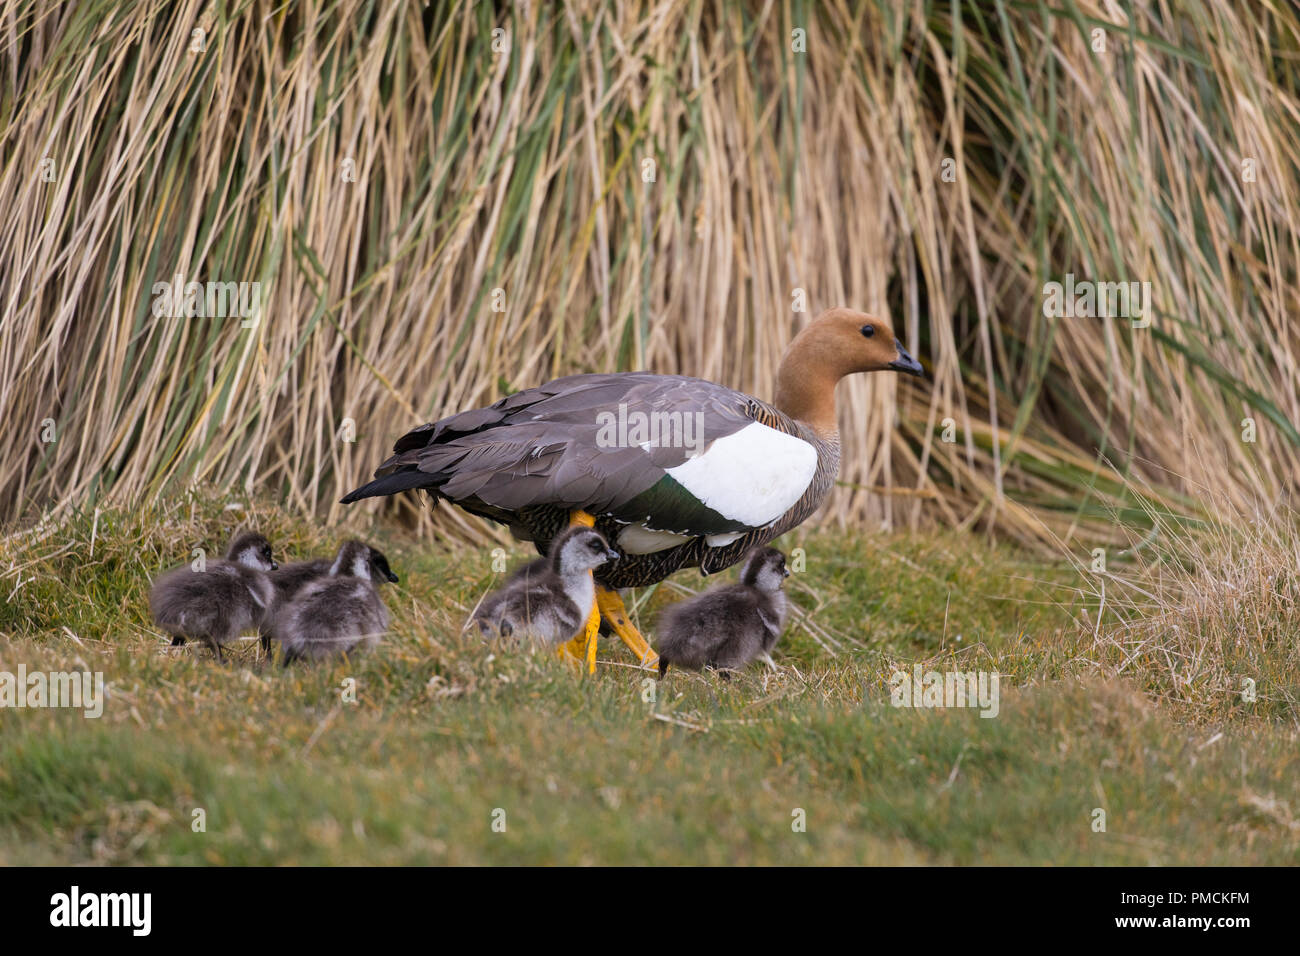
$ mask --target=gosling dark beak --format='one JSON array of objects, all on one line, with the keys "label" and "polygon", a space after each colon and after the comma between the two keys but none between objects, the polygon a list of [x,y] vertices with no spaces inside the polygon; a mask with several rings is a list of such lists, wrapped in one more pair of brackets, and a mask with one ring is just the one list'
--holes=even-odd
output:
[{"label": "gosling dark beak", "polygon": [[608,548],[606,554],[607,558],[612,561],[618,560],[620,556],[618,552],[611,548]]},{"label": "gosling dark beak", "polygon": [[270,563],[270,569],[273,571],[278,570],[279,566],[278,563],[273,560]]},{"label": "gosling dark beak", "polygon": [[392,583],[399,583],[400,580],[398,575],[390,570],[387,573],[387,580]]},{"label": "gosling dark beak", "polygon": [[895,341],[898,357],[895,361],[889,363],[888,368],[898,371],[920,376],[924,374],[923,369],[919,362],[909,354],[900,341],[896,339]]},{"label": "gosling dark beak", "polygon": [[792,573],[788,567],[782,567],[782,574],[783,578],[789,577]]}]

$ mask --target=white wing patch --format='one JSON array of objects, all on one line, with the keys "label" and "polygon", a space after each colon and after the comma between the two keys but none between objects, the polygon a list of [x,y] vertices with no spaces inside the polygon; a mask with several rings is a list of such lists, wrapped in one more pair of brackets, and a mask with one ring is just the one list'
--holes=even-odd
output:
[{"label": "white wing patch", "polygon": [[617,543],[620,549],[628,554],[649,554],[677,546],[690,540],[688,536],[666,531],[651,530],[642,525],[629,525],[618,534]]},{"label": "white wing patch", "polygon": [[744,531],[704,536],[708,547],[715,548],[728,546],[743,537]]},{"label": "white wing patch", "polygon": [[714,441],[705,452],[667,471],[676,480],[704,504],[726,517],[756,529],[771,524],[798,502],[812,481],[818,462],[816,449],[806,441],[755,421],[732,434]]}]

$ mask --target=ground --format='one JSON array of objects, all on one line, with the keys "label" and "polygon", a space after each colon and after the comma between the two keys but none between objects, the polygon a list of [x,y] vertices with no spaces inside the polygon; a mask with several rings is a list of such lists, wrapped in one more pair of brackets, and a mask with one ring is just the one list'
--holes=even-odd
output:
[{"label": "ground", "polygon": [[[429,542],[381,521],[366,537],[385,550],[403,582],[384,591],[395,621],[385,644],[370,654],[330,666],[263,667],[252,639],[237,647],[225,667],[193,647],[173,650],[147,619],[149,577],[189,559],[194,546],[217,550],[243,521],[268,533],[283,560],[325,553],[345,534],[258,504],[251,513],[205,499],[184,499],[147,508],[98,510],[8,536],[3,548],[0,671],[103,670],[110,698],[99,720],[66,710],[0,709],[0,863],[274,864],[699,863],[1277,864],[1300,861],[1300,759],[1293,706],[1241,707],[1230,694],[1213,707],[1196,707],[1163,691],[1152,668],[1108,663],[1084,614],[1093,598],[1069,563],[1030,556],[970,534],[800,532],[777,545],[803,549],[803,569],[790,579],[795,616],[776,652],[776,673],[758,664],[733,681],[675,671],[658,684],[619,645],[602,641],[598,674],[588,679],[549,655],[493,648],[458,633],[469,608],[497,579],[492,548]],[[1000,673],[1000,712],[891,707],[889,676],[918,662],[935,669]],[[636,615],[652,636],[658,608],[706,582],[686,571],[653,593],[636,592]]]}]

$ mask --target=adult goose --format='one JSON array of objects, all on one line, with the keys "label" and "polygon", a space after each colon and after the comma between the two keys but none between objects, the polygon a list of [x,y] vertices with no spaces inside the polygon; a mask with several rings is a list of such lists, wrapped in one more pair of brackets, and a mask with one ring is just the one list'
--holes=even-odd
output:
[{"label": "adult goose", "polygon": [[344,496],[342,503],[419,488],[473,513],[507,525],[518,539],[533,541],[541,554],[569,524],[592,524],[620,555],[596,570],[597,604],[584,631],[568,650],[580,659],[603,619],[648,668],[657,657],[629,620],[617,589],[654,584],[682,568],[698,567],[705,575],[730,567],[756,545],[762,545],[803,522],[820,506],[837,477],[840,455],[835,402],[836,383],[848,374],[889,369],[921,376],[923,370],[882,319],[840,307],[821,314],[792,339],[780,365],[772,404],[714,383],[690,377],[639,372],[573,375],[513,394],[487,407],[466,411],[416,428],[400,438],[372,481]]}]

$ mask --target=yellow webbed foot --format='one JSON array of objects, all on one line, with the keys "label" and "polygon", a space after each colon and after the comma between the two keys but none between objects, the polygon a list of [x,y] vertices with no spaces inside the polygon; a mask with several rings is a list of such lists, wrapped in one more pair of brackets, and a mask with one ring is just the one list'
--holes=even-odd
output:
[{"label": "yellow webbed foot", "polygon": [[634,654],[643,667],[655,667],[658,662],[658,656],[630,620],[621,597],[616,590],[610,589],[598,583],[596,605],[601,615],[611,628]]}]

